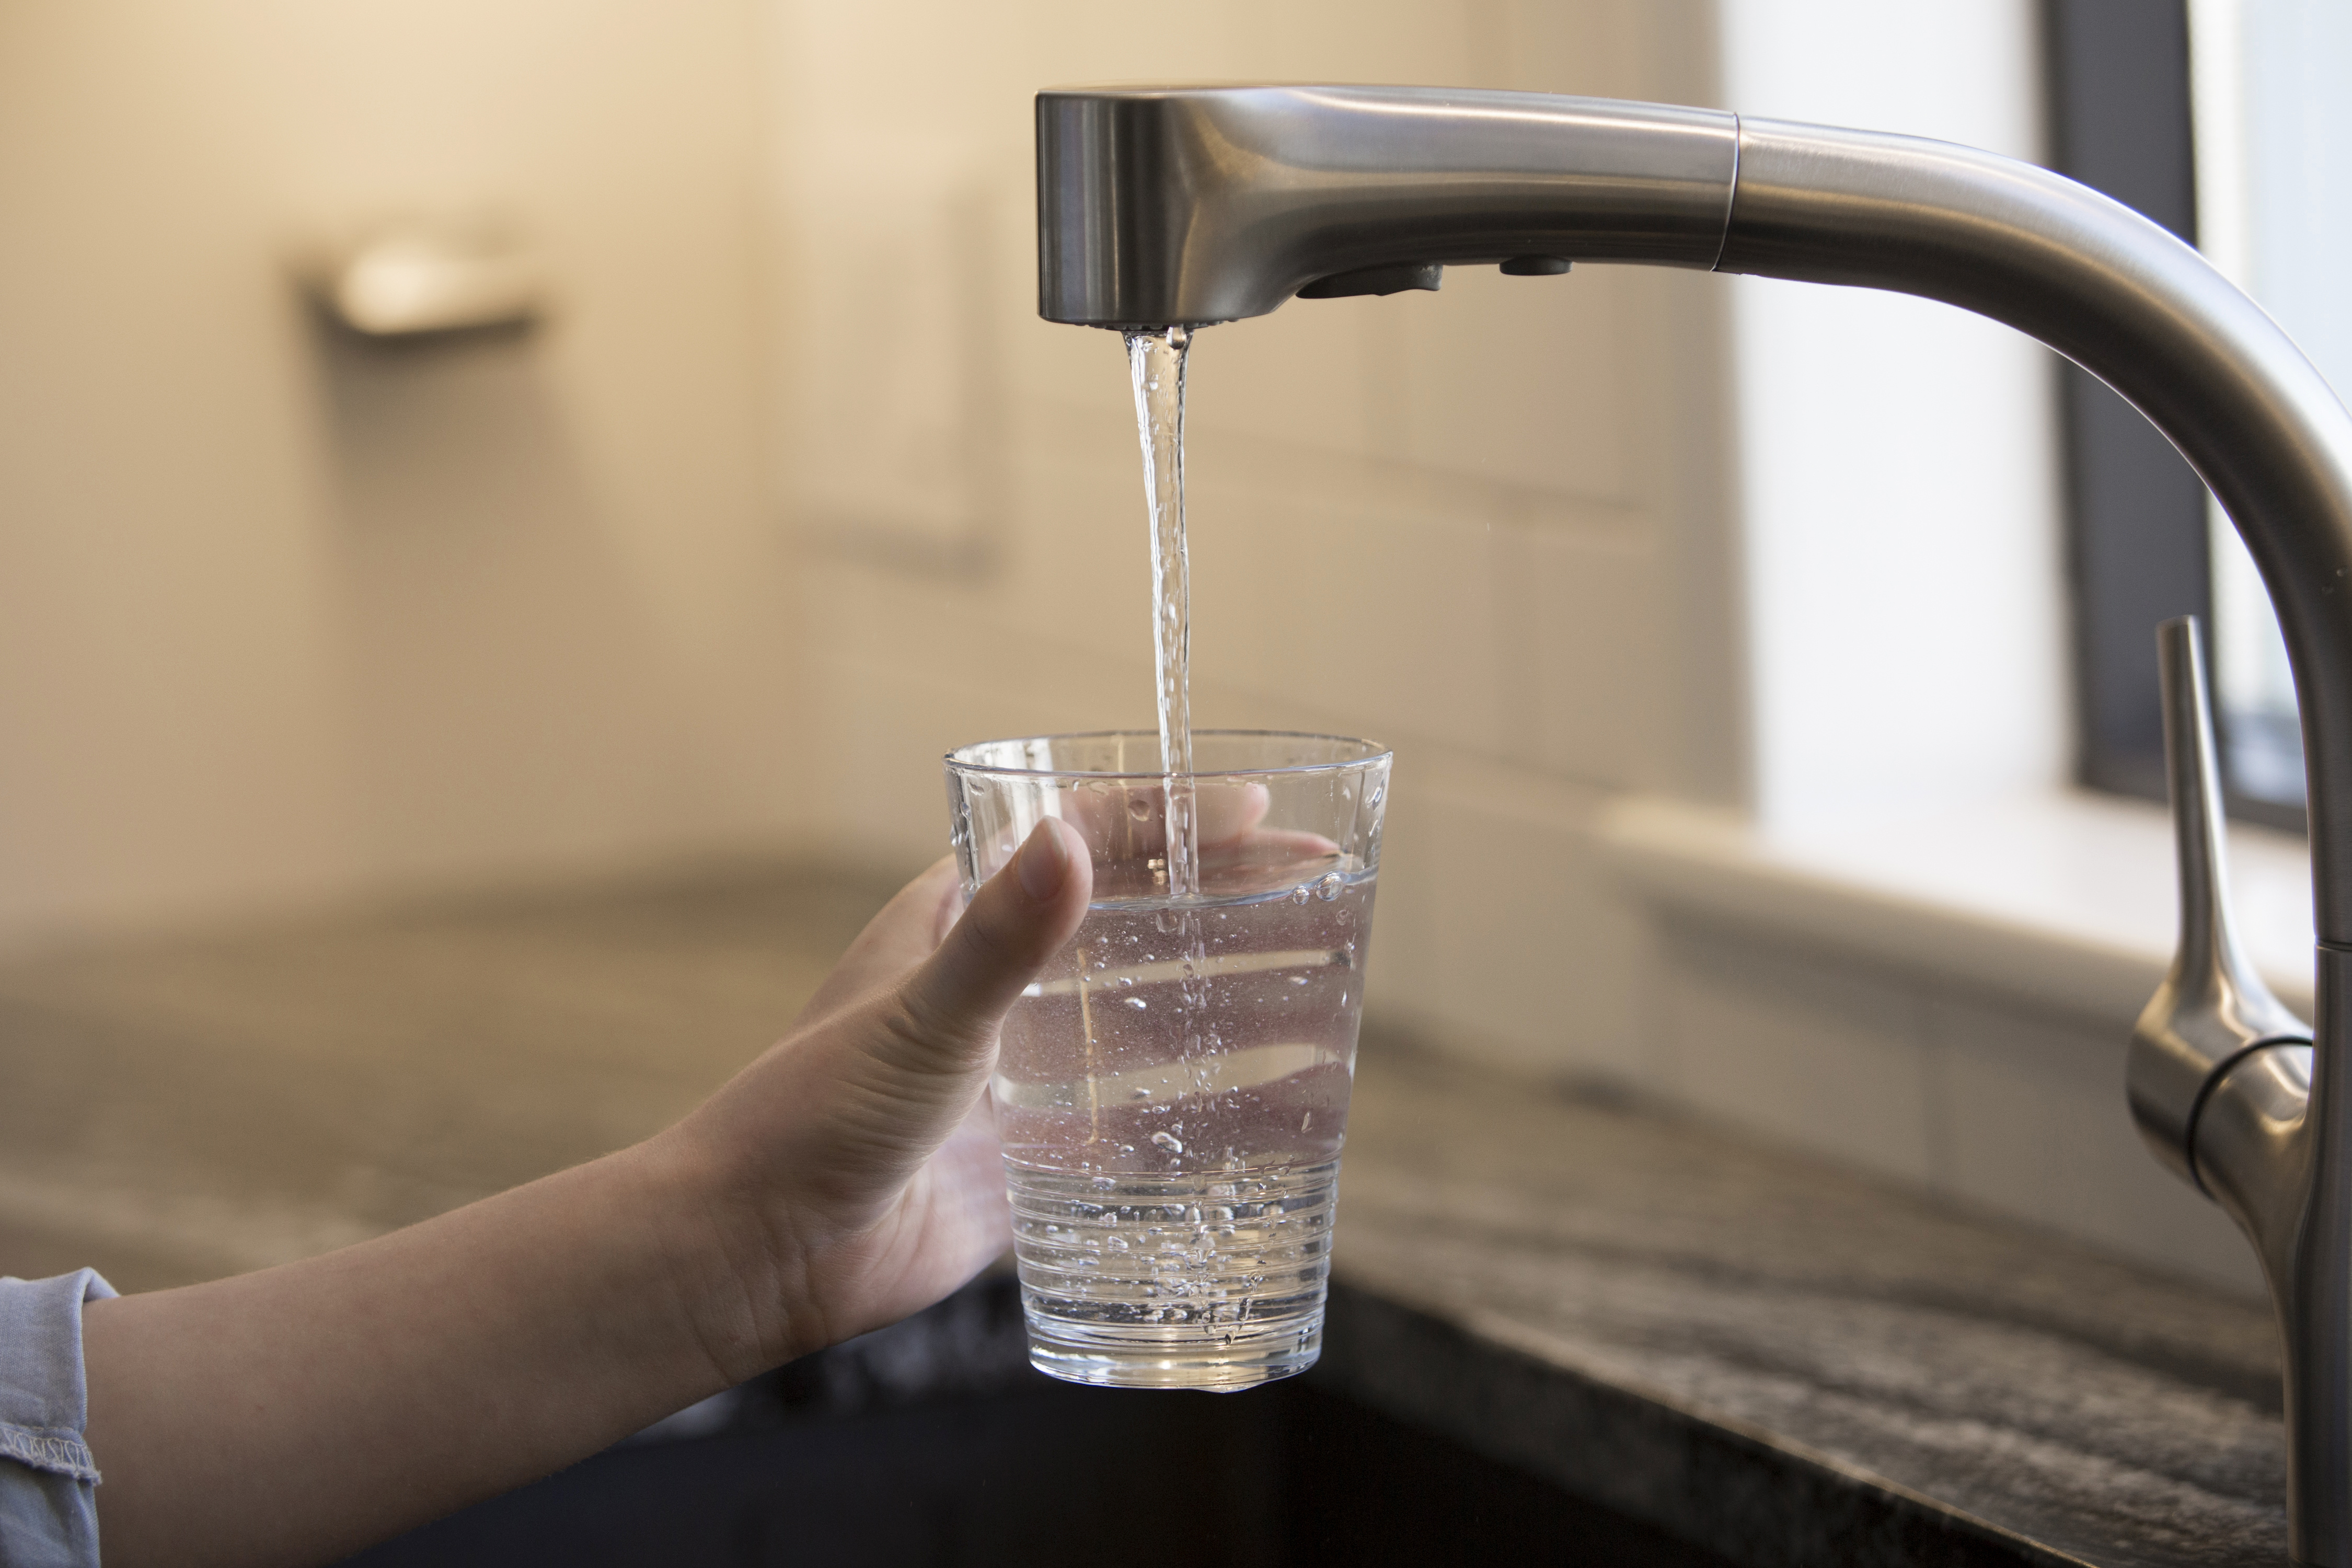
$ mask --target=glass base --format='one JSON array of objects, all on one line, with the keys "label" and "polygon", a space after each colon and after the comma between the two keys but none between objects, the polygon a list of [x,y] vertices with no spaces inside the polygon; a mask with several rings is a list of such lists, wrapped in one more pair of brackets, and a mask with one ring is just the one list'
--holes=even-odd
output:
[{"label": "glass base", "polygon": [[1321,1345],[1338,1162],[1216,1172],[1085,1175],[1007,1162],[1015,1247],[1034,1366],[1060,1380],[1106,1386],[1237,1390],[1295,1374],[1314,1364]]},{"label": "glass base", "polygon": [[1031,1363],[1037,1370],[1063,1381],[1108,1387],[1187,1389],[1221,1393],[1240,1392],[1305,1372],[1316,1363],[1321,1348],[1322,1315],[1318,1310],[1308,1321],[1293,1324],[1267,1324],[1205,1342],[1198,1329],[1154,1329],[1150,1326],[1087,1324],[1031,1313],[1028,1319]]}]

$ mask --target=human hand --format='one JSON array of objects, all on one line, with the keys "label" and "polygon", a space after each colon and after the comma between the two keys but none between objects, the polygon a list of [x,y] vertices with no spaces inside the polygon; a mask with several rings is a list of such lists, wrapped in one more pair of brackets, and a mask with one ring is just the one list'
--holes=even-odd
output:
[{"label": "human hand", "polygon": [[984,1095],[1003,1016],[1042,965],[1076,930],[1091,893],[1089,858],[1074,830],[1049,821],[960,914],[952,868],[934,867],[877,915],[786,1037],[678,1125],[641,1144],[341,1251],[249,1275],[90,1304],[83,1315],[90,1444],[108,1474],[100,1500],[109,1563],[289,1565],[325,1561],[585,1457],[656,1418],[798,1354],[903,1317],[948,1293],[1003,1248],[1007,1230],[1003,1180]]},{"label": "human hand", "polygon": [[[1000,1252],[1008,1236],[1003,1184],[986,1090],[1004,1014],[1082,921],[1096,885],[1148,871],[1166,836],[1151,791],[1135,791],[1098,820],[1045,821],[960,912],[956,872],[943,862],[910,885],[868,926],[785,1037],[678,1124],[646,1142],[354,1247],[249,1275],[89,1304],[83,1316],[90,1443],[109,1478],[99,1498],[109,1563],[265,1565],[323,1562],[585,1457],[662,1415],[800,1354],[894,1321],[944,1296]],[[1204,864],[1229,877],[1291,876],[1337,849],[1316,837],[1268,828],[1263,791],[1204,783],[1200,806]]]},{"label": "human hand", "polygon": [[1087,847],[1078,833],[1049,819],[961,913],[954,863],[942,860],[902,890],[857,939],[782,1040],[656,1143],[709,1173],[724,1278],[702,1281],[717,1316],[704,1327],[704,1340],[740,1376],[890,1321],[940,1300],[998,1255],[1008,1242],[1008,1217],[993,1120],[985,1093],[1003,1014],[1083,919],[1092,885]]},{"label": "human hand", "polygon": [[[1211,777],[1196,781],[1192,793],[1192,821],[1203,890],[1244,892],[1306,879],[1339,854],[1338,845],[1316,833],[1264,826],[1272,805],[1272,794],[1259,782]],[[1060,799],[1064,818],[1086,839],[1099,890],[1127,894],[1152,888],[1165,862],[1169,816],[1166,788],[1157,780],[1147,783],[1128,782],[1106,790],[1065,792]]]}]

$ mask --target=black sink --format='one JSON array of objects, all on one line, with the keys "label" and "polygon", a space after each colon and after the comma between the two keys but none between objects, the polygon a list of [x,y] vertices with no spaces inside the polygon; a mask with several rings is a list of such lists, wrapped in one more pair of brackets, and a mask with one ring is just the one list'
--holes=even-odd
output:
[{"label": "black sink", "polygon": [[649,1435],[349,1560],[366,1568],[530,1564],[927,1568],[1042,1568],[1091,1563],[1218,1563],[1223,1568],[1424,1562],[1584,1562],[1714,1568],[1728,1561],[1569,1492],[1553,1482],[1360,1403],[1318,1372],[1239,1395],[1100,1391],[1058,1384],[1027,1369],[1013,1283],[992,1277],[904,1324],[793,1364],[736,1392],[694,1436]]}]

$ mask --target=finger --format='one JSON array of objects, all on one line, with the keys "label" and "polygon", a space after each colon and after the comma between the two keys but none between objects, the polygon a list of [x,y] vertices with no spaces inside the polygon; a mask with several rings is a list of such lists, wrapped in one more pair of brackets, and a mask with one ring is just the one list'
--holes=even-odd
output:
[{"label": "finger", "polygon": [[1306,873],[1328,869],[1340,849],[1333,840],[1304,830],[1262,829],[1233,840],[1203,846],[1202,862],[1204,871],[1252,868],[1259,874],[1269,876],[1292,872]]},{"label": "finger", "polygon": [[1265,784],[1255,783],[1228,783],[1220,784],[1204,784],[1196,790],[1196,817],[1201,845],[1207,847],[1235,842],[1253,833],[1265,818],[1271,807],[1271,795]]},{"label": "finger", "polygon": [[[1133,859],[1163,854],[1166,841],[1166,792],[1163,783],[1131,783],[1098,795],[1084,793],[1064,797],[1064,817],[1074,822],[1106,859]],[[1206,779],[1197,782],[1192,792],[1198,843],[1205,847],[1235,841],[1251,835],[1269,814],[1272,795],[1265,784],[1254,782]]]},{"label": "finger", "polygon": [[989,1048],[1004,1015],[1048,959],[1073,936],[1085,914],[1091,891],[1091,868],[1084,842],[1076,832],[1055,818],[1043,820],[1011,861],[981,888],[939,948],[898,990],[904,1027],[893,1053],[906,1068],[962,1071]]}]

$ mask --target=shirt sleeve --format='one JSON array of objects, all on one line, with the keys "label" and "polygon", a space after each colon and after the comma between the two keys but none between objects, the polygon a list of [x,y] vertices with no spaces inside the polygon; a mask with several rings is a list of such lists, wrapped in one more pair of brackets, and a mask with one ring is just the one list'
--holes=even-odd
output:
[{"label": "shirt sleeve", "polygon": [[38,1281],[0,1277],[0,1568],[98,1568],[100,1559],[94,1489],[100,1479],[83,1437],[87,1414],[81,1327],[82,1305],[117,1294],[97,1272],[87,1269]]}]

